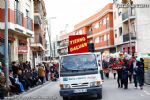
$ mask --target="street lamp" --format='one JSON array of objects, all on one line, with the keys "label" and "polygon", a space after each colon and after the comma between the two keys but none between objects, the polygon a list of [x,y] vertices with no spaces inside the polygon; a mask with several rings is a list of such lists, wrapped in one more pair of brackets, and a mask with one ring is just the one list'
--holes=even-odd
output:
[{"label": "street lamp", "polygon": [[[50,58],[52,56],[53,57],[52,47],[51,42],[52,44],[51,37],[51,21],[52,19],[56,19],[56,17],[50,17],[48,20],[48,28],[47,26],[48,30],[47,28],[48,32],[49,40],[50,49],[49,47],[50,51],[49,49],[50,53]],[[52,54],[52,55],[51,56],[51,54]]]}]

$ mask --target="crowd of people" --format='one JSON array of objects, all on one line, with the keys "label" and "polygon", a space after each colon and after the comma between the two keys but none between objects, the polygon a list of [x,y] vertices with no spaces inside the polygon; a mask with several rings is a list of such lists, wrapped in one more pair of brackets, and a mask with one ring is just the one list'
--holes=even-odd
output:
[{"label": "crowd of people", "polygon": [[47,63],[43,62],[44,63],[39,63],[39,64],[32,68],[30,62],[27,61],[23,63],[19,63],[14,61],[14,62],[11,63],[11,66],[9,72],[9,80],[8,84],[9,86],[10,87],[6,86],[6,77],[5,73],[6,71],[4,65],[3,67],[0,61],[0,99],[4,99],[5,96],[9,93],[10,93],[10,95],[23,93],[25,91],[29,90],[29,89],[39,85],[41,85],[47,81],[52,80],[52,81],[54,80],[56,81],[58,77],[58,67],[59,67],[58,63],[51,62]]},{"label": "crowd of people", "polygon": [[108,60],[103,60],[102,64],[103,66],[103,71],[107,79],[108,77],[109,79],[109,74],[111,70],[114,76],[114,78],[115,80],[117,75],[117,78],[118,88],[121,88],[128,89],[128,83],[132,83],[133,82],[135,86],[135,88],[138,88],[139,85],[140,89],[143,89],[144,83],[144,59],[142,58],[138,59],[140,58],[132,57],[129,59],[123,58],[125,59],[118,58],[114,58],[112,57]]}]

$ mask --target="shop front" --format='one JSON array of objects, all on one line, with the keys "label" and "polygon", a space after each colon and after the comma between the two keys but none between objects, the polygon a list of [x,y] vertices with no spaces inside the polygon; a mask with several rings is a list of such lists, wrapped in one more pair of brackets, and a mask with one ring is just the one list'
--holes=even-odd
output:
[{"label": "shop front", "polygon": [[23,62],[27,61],[28,48],[27,43],[27,39],[19,39],[18,52],[18,58],[19,62]]},{"label": "shop front", "polygon": [[[3,65],[5,62],[5,47],[4,38],[4,34],[2,33],[0,33],[0,63],[1,61]],[[15,40],[15,38],[9,35],[8,38],[9,39],[8,46],[8,52],[9,58],[9,62],[11,62],[11,48],[12,44]]]}]

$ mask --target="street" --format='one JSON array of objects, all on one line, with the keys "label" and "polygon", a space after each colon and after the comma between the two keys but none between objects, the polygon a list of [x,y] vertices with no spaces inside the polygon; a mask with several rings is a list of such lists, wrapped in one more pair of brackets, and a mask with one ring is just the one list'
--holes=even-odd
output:
[{"label": "street", "polygon": [[[135,89],[133,84],[129,84],[129,89],[125,90],[121,88],[119,88],[117,87],[117,83],[115,79],[111,78],[109,79],[105,79],[104,83],[103,84],[103,99],[101,100],[149,100],[150,94],[150,86],[146,85],[145,85],[143,90],[137,89]],[[19,99],[28,100],[36,100],[34,99],[39,100],[62,100],[62,99],[59,95],[59,82],[51,82],[42,87],[32,92],[24,94],[14,99],[17,100],[21,100]],[[70,100],[97,100],[96,97],[97,96],[82,96],[78,97],[74,97]]]}]

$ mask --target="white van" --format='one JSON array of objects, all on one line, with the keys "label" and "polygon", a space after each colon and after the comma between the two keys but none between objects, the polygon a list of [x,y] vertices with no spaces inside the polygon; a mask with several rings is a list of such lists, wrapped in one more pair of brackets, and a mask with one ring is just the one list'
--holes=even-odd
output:
[{"label": "white van", "polygon": [[60,92],[60,96],[64,97],[63,98],[63,100],[65,100],[70,99],[68,98],[72,96],[83,95],[88,95],[97,94],[97,98],[100,99],[102,98],[102,81],[100,73],[101,65],[100,60],[97,59],[97,54],[93,53],[82,53],[78,54],[70,54],[63,56],[60,57]]}]

